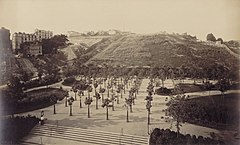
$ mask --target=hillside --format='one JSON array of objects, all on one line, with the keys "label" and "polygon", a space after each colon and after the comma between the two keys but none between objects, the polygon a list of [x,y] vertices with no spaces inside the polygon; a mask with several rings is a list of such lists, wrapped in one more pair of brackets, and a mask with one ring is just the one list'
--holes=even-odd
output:
[{"label": "hillside", "polygon": [[238,41],[234,40],[236,41],[232,40],[231,41],[225,42],[224,43],[231,51],[235,53],[240,55],[240,41]]},{"label": "hillside", "polygon": [[111,37],[109,36],[70,36],[72,37],[68,37],[68,39],[70,43],[77,44],[77,45],[79,44],[83,45],[87,47],[90,47],[96,43],[97,43],[103,39],[106,38]]},{"label": "hillside", "polygon": [[161,66],[166,65],[176,67],[183,65],[198,66],[203,66],[211,64],[221,63],[231,68],[235,66],[239,63],[238,57],[228,52],[225,45],[219,45],[212,42],[205,42],[197,40],[196,38],[189,35],[169,34],[142,35],[141,35],[131,34],[111,38],[100,41],[91,47],[88,54],[94,53],[93,57],[86,64],[103,64],[115,66],[119,65],[122,66],[152,66],[156,65]]}]

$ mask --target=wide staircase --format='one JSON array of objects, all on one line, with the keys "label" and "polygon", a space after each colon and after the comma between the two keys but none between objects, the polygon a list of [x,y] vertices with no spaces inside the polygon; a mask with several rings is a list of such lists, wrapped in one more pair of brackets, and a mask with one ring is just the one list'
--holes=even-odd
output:
[{"label": "wide staircase", "polygon": [[[75,141],[80,143],[78,144],[85,143],[96,145],[148,145],[148,137],[140,136],[125,134],[117,133],[102,131],[86,129],[78,128],[74,127],[60,126],[48,124],[43,124],[45,125],[38,125],[31,131],[29,136],[48,137],[57,139],[61,139]],[[26,138],[22,141],[22,145],[35,144],[39,144],[37,143],[29,142]]]}]

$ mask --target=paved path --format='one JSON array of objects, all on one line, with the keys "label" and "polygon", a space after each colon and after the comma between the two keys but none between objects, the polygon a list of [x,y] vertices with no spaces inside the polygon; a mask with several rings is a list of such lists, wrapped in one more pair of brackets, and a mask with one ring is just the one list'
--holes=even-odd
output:
[{"label": "paved path", "polygon": [[[101,98],[99,101],[99,108],[100,109],[96,110],[96,106],[95,97],[90,107],[91,114],[91,118],[87,118],[87,106],[83,103],[87,93],[82,98],[82,103],[83,108],[79,107],[80,100],[78,95],[77,100],[73,104],[73,116],[69,116],[69,107],[65,107],[65,99],[57,103],[56,106],[57,114],[53,114],[53,105],[46,108],[25,113],[19,115],[23,115],[29,114],[39,116],[41,111],[44,110],[46,119],[46,126],[54,126],[58,125],[63,130],[67,128],[67,132],[61,132],[63,133],[61,137],[55,131],[56,136],[46,135],[49,130],[45,127],[41,128],[37,127],[33,129],[32,133],[24,139],[24,143],[31,142],[39,143],[40,136],[45,144],[63,144],[69,139],[69,144],[76,144],[76,142],[82,140],[86,141],[87,139],[81,136],[81,134],[77,135],[78,140],[74,140],[69,137],[69,132],[71,136],[71,129],[77,132],[86,129],[88,136],[91,136],[88,131],[91,130],[97,130],[96,132],[102,131],[107,133],[110,132],[113,134],[125,134],[137,136],[141,136],[147,140],[148,136],[147,115],[147,111],[145,107],[146,103],[145,98],[147,95],[146,89],[149,81],[150,80],[144,79],[140,88],[140,90],[134,105],[133,106],[133,113],[129,113],[130,122],[126,123],[126,109],[127,108],[123,107],[125,100],[124,98],[128,97],[128,88],[122,98],[120,98],[120,104],[115,103],[115,112],[109,107],[109,120],[106,120],[106,109],[101,107]],[[171,121],[170,117],[166,116],[162,110],[166,109],[166,105],[167,101],[165,99],[171,99],[167,96],[153,95],[153,99],[151,111],[151,120],[150,131],[157,127],[166,129],[169,128],[176,131],[175,122]],[[209,128],[191,124],[185,122],[181,128],[181,133],[188,134],[206,136],[210,136],[210,132],[220,133],[219,131],[214,129]],[[103,142],[106,138],[97,138],[97,142]],[[70,96],[74,96],[74,92],[69,91]],[[71,87],[62,87],[70,91]],[[171,80],[165,82],[170,85]],[[88,144],[96,144],[95,143],[88,142]],[[105,92],[104,97],[108,96]],[[96,134],[91,134],[95,137]],[[116,142],[117,138],[114,138]],[[117,142],[112,143],[114,144]]]}]

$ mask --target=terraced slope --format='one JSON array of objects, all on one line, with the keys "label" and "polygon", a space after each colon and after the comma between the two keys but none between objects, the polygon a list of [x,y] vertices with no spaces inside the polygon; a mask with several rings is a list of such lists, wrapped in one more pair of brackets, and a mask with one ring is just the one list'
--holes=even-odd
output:
[{"label": "terraced slope", "polygon": [[205,42],[197,40],[196,38],[189,35],[168,34],[142,35],[132,34],[130,35],[118,36],[118,38],[115,37],[104,41],[104,43],[98,43],[92,46],[92,51],[88,52],[90,53],[95,51],[95,55],[86,63],[89,64],[103,64],[117,66],[117,65],[124,66],[150,66],[159,65],[161,66],[166,65],[176,67],[183,65],[194,65],[203,66],[207,64],[212,64],[221,63],[229,67],[233,67],[239,62],[239,58],[233,55],[228,51],[224,45],[219,45],[212,42]]}]

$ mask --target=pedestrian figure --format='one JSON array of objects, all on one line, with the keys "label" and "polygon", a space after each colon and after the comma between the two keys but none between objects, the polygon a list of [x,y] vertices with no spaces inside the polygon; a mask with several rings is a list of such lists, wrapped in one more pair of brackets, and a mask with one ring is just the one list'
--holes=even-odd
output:
[{"label": "pedestrian figure", "polygon": [[43,125],[44,123],[44,119],[43,115],[41,115],[40,120],[40,124]]},{"label": "pedestrian figure", "polygon": [[41,111],[41,115],[39,123],[42,125],[44,124],[44,111]]}]

